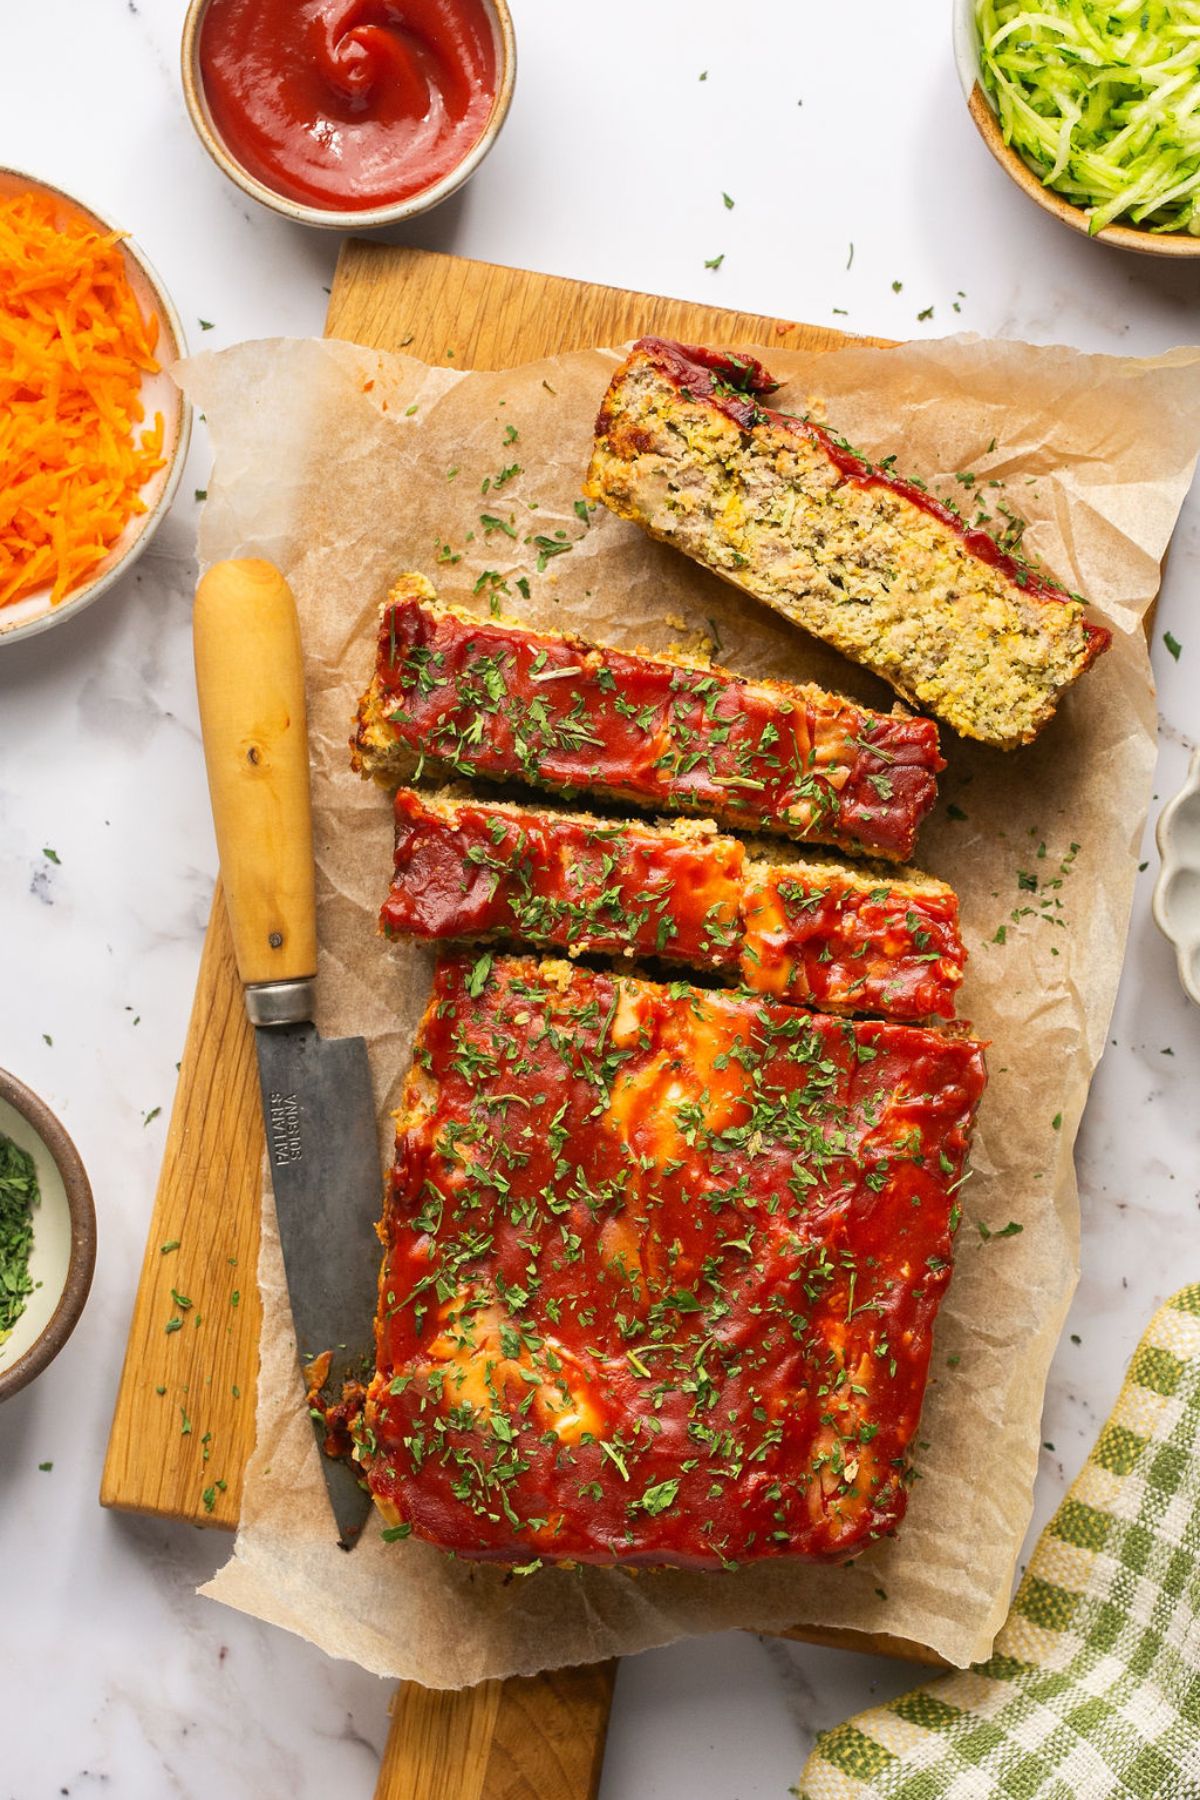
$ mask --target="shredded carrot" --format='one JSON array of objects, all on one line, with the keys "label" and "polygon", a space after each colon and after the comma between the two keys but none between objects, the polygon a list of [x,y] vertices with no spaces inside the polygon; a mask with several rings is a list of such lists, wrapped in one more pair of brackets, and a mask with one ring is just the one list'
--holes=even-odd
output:
[{"label": "shredded carrot", "polygon": [[101,234],[80,214],[63,215],[47,197],[28,193],[0,199],[0,608],[48,585],[55,605],[105,559],[134,514],[147,510],[140,491],[162,464],[163,416],[139,431],[145,415],[140,392],[143,375],[159,370],[154,354],[158,319],[144,319],[129,283],[117,233]]}]

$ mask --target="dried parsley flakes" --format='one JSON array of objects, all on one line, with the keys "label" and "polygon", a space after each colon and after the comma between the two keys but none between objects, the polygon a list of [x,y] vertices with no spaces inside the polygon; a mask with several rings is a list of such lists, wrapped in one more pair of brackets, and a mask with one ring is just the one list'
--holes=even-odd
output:
[{"label": "dried parsley flakes", "polygon": [[0,1344],[6,1340],[24,1311],[33,1286],[28,1267],[33,1237],[32,1213],[40,1198],[33,1156],[0,1132]]}]

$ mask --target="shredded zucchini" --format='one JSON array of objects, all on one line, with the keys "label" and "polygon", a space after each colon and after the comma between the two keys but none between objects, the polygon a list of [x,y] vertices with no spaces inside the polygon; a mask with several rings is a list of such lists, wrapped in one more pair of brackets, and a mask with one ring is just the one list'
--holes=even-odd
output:
[{"label": "shredded zucchini", "polygon": [[1011,0],[976,0],[982,79],[995,102],[1004,137],[1045,184],[1088,213],[1091,234],[1120,219],[1159,232],[1200,231],[1200,0],[1042,0],[1034,7]]}]

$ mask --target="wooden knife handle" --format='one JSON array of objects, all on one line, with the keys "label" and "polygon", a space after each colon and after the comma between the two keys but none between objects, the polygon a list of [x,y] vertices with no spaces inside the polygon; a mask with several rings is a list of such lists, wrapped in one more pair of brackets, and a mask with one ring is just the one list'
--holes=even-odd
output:
[{"label": "wooden knife handle", "polygon": [[193,624],[195,665],[202,733],[221,872],[239,974],[244,985],[304,979],[316,974],[316,924],[307,731],[301,639],[294,597],[281,572],[263,559],[217,562],[203,577],[196,592]]}]

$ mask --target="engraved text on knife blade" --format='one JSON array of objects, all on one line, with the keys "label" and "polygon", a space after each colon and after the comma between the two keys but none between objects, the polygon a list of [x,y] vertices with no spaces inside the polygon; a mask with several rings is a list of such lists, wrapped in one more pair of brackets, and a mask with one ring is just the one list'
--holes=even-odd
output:
[{"label": "engraved text on knife blade", "polygon": [[277,1168],[300,1161],[302,1157],[299,1107],[294,1093],[286,1094],[272,1091],[269,1098],[269,1116],[268,1120],[272,1162]]}]

